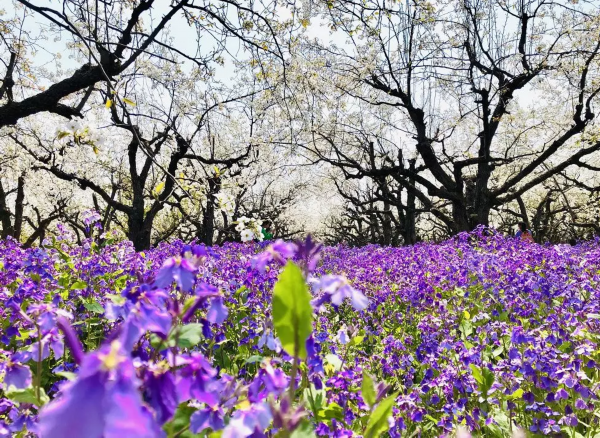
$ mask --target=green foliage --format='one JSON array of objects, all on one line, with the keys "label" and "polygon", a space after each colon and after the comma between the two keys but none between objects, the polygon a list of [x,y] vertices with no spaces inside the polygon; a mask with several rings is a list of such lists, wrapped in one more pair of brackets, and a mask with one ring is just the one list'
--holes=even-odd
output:
[{"label": "green foliage", "polygon": [[310,302],[311,298],[305,280],[299,267],[290,261],[279,276],[274,288],[272,309],[274,330],[281,342],[283,349],[290,355],[305,359],[307,354],[305,344],[312,331],[312,308]]},{"label": "green foliage", "polygon": [[473,376],[477,383],[480,391],[482,392],[484,398],[486,398],[489,391],[495,380],[494,373],[486,367],[482,368],[470,363],[470,368],[472,372]]},{"label": "green foliage", "polygon": [[168,437],[188,438],[199,437],[200,435],[191,433],[188,429],[190,422],[190,418],[196,409],[187,405],[186,403],[182,403],[177,409],[172,419],[163,426],[164,431],[166,432]]},{"label": "green foliage", "polygon": [[363,371],[363,378],[361,388],[361,392],[363,399],[367,405],[371,408],[375,405],[376,401],[376,394],[373,380],[369,374]]},{"label": "green foliage", "polygon": [[198,323],[192,323],[180,327],[177,331],[173,336],[177,339],[177,345],[183,348],[191,348],[195,346],[199,343],[202,338],[202,325]]},{"label": "green foliage", "polygon": [[36,406],[40,407],[48,403],[50,399],[43,388],[39,388],[39,400],[36,392],[36,388],[31,387],[24,389],[16,389],[12,387],[5,392],[5,396],[10,399],[16,402],[32,404]]},{"label": "green foliage", "polygon": [[394,394],[382,400],[371,414],[369,418],[366,430],[364,435],[366,438],[378,437],[389,429],[388,419],[392,414],[392,409],[398,393],[394,393]]}]

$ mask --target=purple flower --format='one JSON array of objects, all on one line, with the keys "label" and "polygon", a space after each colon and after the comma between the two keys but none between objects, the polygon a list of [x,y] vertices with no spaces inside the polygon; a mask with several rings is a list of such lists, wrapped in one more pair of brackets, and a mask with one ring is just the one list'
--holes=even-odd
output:
[{"label": "purple flower", "polygon": [[279,353],[281,350],[281,345],[279,339],[275,338],[271,330],[267,330],[265,329],[262,334],[257,344],[258,349],[262,349],[266,345],[270,350]]},{"label": "purple flower", "polygon": [[178,405],[178,400],[174,377],[168,370],[163,370],[158,369],[147,372],[144,380],[144,390],[145,399],[155,412],[158,422],[162,425],[171,419]]},{"label": "purple flower", "polygon": [[105,345],[95,352],[86,356],[83,361],[77,379],[64,385],[61,391],[61,395],[44,408],[40,413],[39,428],[40,435],[45,438],[81,437],[92,438],[121,438],[129,436],[144,437],[159,437],[163,434],[150,413],[143,405],[138,389],[139,384],[130,357],[124,354],[118,340],[109,345]]},{"label": "purple flower", "polygon": [[350,340],[348,336],[347,330],[345,326],[339,330],[337,334],[337,338],[342,345],[346,345]]},{"label": "purple flower", "polygon": [[222,297],[217,297],[212,299],[212,300],[207,313],[207,320],[214,324],[222,324],[226,319],[228,315],[228,310],[223,303]]},{"label": "purple flower", "polygon": [[198,434],[206,429],[210,429],[216,431],[223,429],[224,425],[223,417],[224,413],[220,407],[216,407],[214,408],[205,408],[194,412],[190,419],[190,428],[191,432]]},{"label": "purple flower", "polygon": [[32,381],[32,374],[30,368],[26,366],[17,363],[13,363],[9,362],[5,369],[4,383],[5,383],[7,387],[13,386],[18,389],[24,389],[30,386]]},{"label": "purple flower", "polygon": [[261,434],[269,425],[272,419],[272,416],[269,407],[266,403],[253,404],[248,410],[239,410],[234,413],[231,420],[227,426],[223,431],[222,438],[233,438],[248,437],[255,433]]},{"label": "purple flower", "polygon": [[[219,297],[219,291],[216,287],[203,282],[197,285],[195,292],[196,298],[192,305],[187,309],[182,317],[182,321],[185,323],[189,321],[194,315],[196,311],[204,305],[209,298],[214,297]],[[216,317],[222,316],[223,309],[213,309],[218,313],[213,316]],[[225,319],[227,315],[227,308],[224,309],[225,315]]]},{"label": "purple flower", "polygon": [[294,256],[297,250],[297,246],[293,243],[287,243],[280,239],[267,247],[265,251],[259,254],[252,259],[252,268],[264,273],[267,264],[274,260],[283,265],[286,261]]},{"label": "purple flower", "polygon": [[336,275],[326,275],[312,281],[315,291],[320,291],[324,293],[322,297],[313,301],[313,305],[318,308],[327,302],[331,302],[334,306],[340,306],[345,298],[349,298],[354,309],[358,311],[363,310],[368,306],[369,302],[367,298],[359,291],[353,288],[344,277]]},{"label": "purple flower", "polygon": [[184,259],[180,257],[171,257],[164,262],[157,275],[154,281],[154,286],[158,288],[165,289],[171,286],[174,280],[181,291],[187,292],[191,291],[195,282],[196,276],[196,268],[188,259]]},{"label": "purple flower", "polygon": [[218,405],[220,384],[216,381],[217,372],[201,353],[193,353],[189,356],[181,356],[181,359],[185,362],[185,366],[181,369],[179,378],[176,385],[180,402],[195,399],[204,403],[211,407]]}]

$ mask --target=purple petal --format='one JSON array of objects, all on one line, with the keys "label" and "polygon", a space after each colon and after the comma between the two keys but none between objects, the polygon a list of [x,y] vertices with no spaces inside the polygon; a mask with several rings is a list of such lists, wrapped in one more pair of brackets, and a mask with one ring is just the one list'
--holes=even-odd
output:
[{"label": "purple petal", "polygon": [[32,375],[31,371],[29,367],[18,364],[11,364],[6,369],[6,373],[4,379],[4,383],[8,386],[14,386],[18,389],[24,389],[30,386],[32,381]]},{"label": "purple petal", "polygon": [[228,311],[227,307],[223,305],[223,300],[220,296],[212,300],[207,314],[207,318],[211,323],[216,324],[222,324],[226,319],[228,315]]}]

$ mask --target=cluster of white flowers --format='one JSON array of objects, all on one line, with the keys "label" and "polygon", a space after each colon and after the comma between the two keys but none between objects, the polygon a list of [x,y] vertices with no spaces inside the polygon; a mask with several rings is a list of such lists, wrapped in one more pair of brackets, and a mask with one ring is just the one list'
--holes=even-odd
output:
[{"label": "cluster of white flowers", "polygon": [[89,144],[93,146],[96,153],[100,147],[104,146],[106,142],[105,138],[96,130],[87,125],[83,124],[80,120],[74,119],[69,121],[63,126],[56,129],[56,136],[58,140],[69,138],[80,144]]},{"label": "cluster of white flowers", "polygon": [[253,218],[249,218],[245,216],[241,216],[237,221],[236,231],[240,232],[242,242],[248,242],[254,240],[263,241],[262,226],[262,220]]},{"label": "cluster of white flowers", "polygon": [[224,212],[230,217],[232,217],[234,213],[235,207],[235,199],[233,194],[220,192],[214,195],[217,200],[219,209]]}]

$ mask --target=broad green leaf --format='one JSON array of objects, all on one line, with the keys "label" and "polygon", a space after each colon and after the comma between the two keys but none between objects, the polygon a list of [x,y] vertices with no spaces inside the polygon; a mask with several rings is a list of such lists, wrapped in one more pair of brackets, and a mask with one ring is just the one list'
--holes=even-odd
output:
[{"label": "broad green leaf", "polygon": [[317,390],[313,383],[309,388],[304,389],[304,400],[305,406],[310,407],[310,409],[317,412],[323,409],[325,401],[326,394],[323,389]]},{"label": "broad green leaf", "polygon": [[355,345],[360,345],[363,341],[365,337],[365,336],[362,335],[358,335],[351,339],[352,340],[348,343],[348,347],[357,346]]},{"label": "broad green leaf", "polygon": [[300,268],[292,262],[289,261],[280,275],[274,288],[272,310],[275,333],[281,342],[283,349],[290,355],[305,359],[307,355],[305,343],[312,331],[312,308],[310,302],[311,297]]},{"label": "broad green leaf", "polygon": [[263,356],[258,355],[254,355],[245,360],[245,364],[250,364],[254,363],[261,362],[263,358]]},{"label": "broad green leaf", "polygon": [[361,391],[363,399],[368,405],[371,409],[375,405],[376,399],[376,394],[373,380],[369,374],[363,371],[363,378],[361,387]]},{"label": "broad green leaf", "polygon": [[303,420],[293,432],[291,433],[290,438],[311,438],[316,437],[313,427],[309,421]]},{"label": "broad green leaf", "polygon": [[84,290],[88,285],[85,281],[79,280],[72,284],[70,288],[72,290]]},{"label": "broad green leaf", "polygon": [[483,376],[481,372],[481,368],[473,364],[470,364],[471,371],[474,378],[479,385],[483,385]]},{"label": "broad green leaf", "polygon": [[184,348],[189,348],[193,347],[199,343],[202,337],[202,325],[199,323],[192,323],[183,326],[179,329],[178,338],[178,345]]},{"label": "broad green leaf", "polygon": [[392,409],[398,393],[394,393],[379,403],[375,410],[371,414],[369,418],[365,434],[365,438],[378,437],[382,435],[389,428],[388,419],[392,414]]},{"label": "broad green leaf", "polygon": [[478,384],[480,390],[485,397],[493,384],[495,379],[494,373],[486,367],[481,368],[471,363],[470,366],[473,376]]},{"label": "broad green leaf", "polygon": [[513,400],[521,399],[522,396],[524,392],[523,389],[520,388],[518,389],[510,395],[509,394],[508,399]]},{"label": "broad green leaf", "polygon": [[344,417],[343,412],[343,408],[335,402],[329,404],[322,409],[318,412],[319,418],[327,420],[336,419],[341,421]]},{"label": "broad green leaf", "polygon": [[44,405],[49,402],[49,398],[46,394],[43,388],[40,388],[40,400],[38,401],[35,388],[32,387],[24,389],[15,389],[12,385],[5,393],[6,397],[16,402],[32,404],[40,407]]},{"label": "broad green leaf", "polygon": [[460,322],[459,328],[465,338],[469,336],[473,333],[473,329],[472,325],[468,320],[464,319]]},{"label": "broad green leaf", "polygon": [[191,433],[188,429],[190,422],[190,418],[196,409],[187,405],[187,403],[181,403],[177,409],[172,419],[163,426],[163,428],[169,437],[188,438],[201,436],[201,435]]},{"label": "broad green leaf", "polygon": [[95,302],[90,302],[92,303],[84,303],[84,307],[91,312],[100,314],[104,313],[104,308],[99,303]]}]

